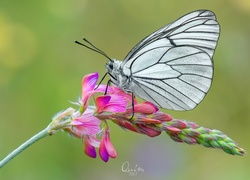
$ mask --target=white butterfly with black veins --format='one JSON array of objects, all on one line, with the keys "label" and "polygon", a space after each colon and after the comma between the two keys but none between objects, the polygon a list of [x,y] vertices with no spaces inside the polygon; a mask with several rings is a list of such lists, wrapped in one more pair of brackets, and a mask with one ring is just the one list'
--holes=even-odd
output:
[{"label": "white butterfly with black veins", "polygon": [[93,48],[87,46],[76,41],[78,43],[103,55],[110,60],[106,65],[107,72],[110,76],[111,82],[115,85],[127,92],[130,92],[139,97],[154,104],[159,107],[175,110],[190,110],[197,106],[202,100],[210,88],[213,76],[213,63],[212,59],[217,42],[219,37],[220,29],[219,25],[213,12],[206,10],[199,10],[190,13],[163,27],[149,35],[137,44],[128,54],[123,61],[119,61],[109,58],[107,55],[85,39]]},{"label": "white butterfly with black veins", "polygon": [[183,16],[177,20],[161,28],[148,36],[138,43],[128,54],[123,61],[111,60],[106,64],[106,68],[112,83],[127,92],[133,92],[133,94],[145,100],[153,103],[159,107],[175,110],[190,110],[197,106],[202,100],[210,88],[213,76],[213,63],[212,59],[217,42],[219,37],[220,29],[219,25],[213,12],[206,10],[195,11]]}]

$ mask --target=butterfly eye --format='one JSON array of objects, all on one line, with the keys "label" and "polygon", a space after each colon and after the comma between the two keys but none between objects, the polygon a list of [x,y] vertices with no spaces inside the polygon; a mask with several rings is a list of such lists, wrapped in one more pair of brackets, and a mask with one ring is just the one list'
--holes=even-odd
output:
[{"label": "butterfly eye", "polygon": [[113,62],[109,62],[108,65],[108,66],[112,71],[113,69]]}]

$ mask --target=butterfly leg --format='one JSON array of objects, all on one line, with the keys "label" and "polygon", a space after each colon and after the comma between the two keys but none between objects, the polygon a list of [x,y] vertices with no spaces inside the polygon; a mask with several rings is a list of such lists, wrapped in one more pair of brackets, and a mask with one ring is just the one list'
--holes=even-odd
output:
[{"label": "butterfly leg", "polygon": [[[105,75],[102,78],[98,84],[95,88],[94,90],[96,90],[100,85],[102,82],[104,80],[108,73],[105,73]],[[105,94],[106,94],[106,91],[105,91]],[[106,90],[108,90],[106,89]]]},{"label": "butterfly leg", "polygon": [[129,120],[132,120],[134,116],[134,100],[135,96],[134,96],[133,92],[131,92],[132,96],[132,105],[131,103],[132,107],[132,115]]},{"label": "butterfly leg", "polygon": [[106,95],[108,90],[109,85],[110,87],[111,81],[112,80],[108,80],[105,91],[104,95]]}]

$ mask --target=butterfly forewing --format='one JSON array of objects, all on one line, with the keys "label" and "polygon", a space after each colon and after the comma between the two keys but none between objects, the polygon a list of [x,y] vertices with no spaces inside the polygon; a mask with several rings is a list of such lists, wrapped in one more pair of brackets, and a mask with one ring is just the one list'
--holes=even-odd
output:
[{"label": "butterfly forewing", "polygon": [[[197,45],[192,42],[190,43],[186,42],[178,43],[174,40],[185,39],[196,39],[200,42],[201,41],[208,41],[208,46],[203,46],[203,48],[209,48],[214,50],[218,40],[220,30],[219,25],[213,12],[206,10],[198,10],[200,11],[195,11],[183,16],[177,20],[172,22],[156,31],[143,39],[135,46],[131,50],[125,58],[123,62],[125,63],[130,60],[133,56],[137,56],[135,55],[141,53],[145,50],[142,48],[149,46],[149,44],[153,43],[157,45],[161,44],[173,46],[173,44],[167,44],[171,41],[167,41],[164,43],[160,43],[161,38],[165,38],[170,39],[174,44],[179,45],[190,45],[188,46]],[[211,54],[211,58],[212,56],[214,54]],[[210,41],[215,41],[213,42]]]},{"label": "butterfly forewing", "polygon": [[131,50],[122,63],[121,68],[122,74],[130,78],[128,89],[138,96],[145,100],[150,101],[156,105],[163,108],[177,110],[188,110],[193,109],[196,105],[200,103],[208,91],[211,85],[213,74],[213,64],[212,59],[219,35],[219,25],[214,15],[211,11],[203,10],[190,13],[167,25],[156,31],[142,40]]}]

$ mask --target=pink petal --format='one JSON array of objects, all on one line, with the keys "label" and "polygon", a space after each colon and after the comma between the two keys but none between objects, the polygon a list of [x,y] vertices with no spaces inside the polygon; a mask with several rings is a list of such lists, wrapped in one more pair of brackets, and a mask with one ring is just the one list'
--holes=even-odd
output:
[{"label": "pink petal", "polygon": [[115,121],[115,122],[122,127],[132,131],[135,132],[139,133],[139,131],[135,128],[131,122],[122,120],[119,120]]},{"label": "pink petal", "polygon": [[118,93],[116,92],[121,90],[122,89],[116,86],[110,86],[110,87],[112,94]]},{"label": "pink petal", "polygon": [[70,124],[74,126],[82,126],[83,124],[84,123],[76,119],[74,119]]},{"label": "pink petal", "polygon": [[146,126],[142,124],[137,124],[138,127],[140,132],[143,134],[145,134],[151,137],[153,137],[157,136],[161,134],[161,131],[158,131],[152,128]]},{"label": "pink petal", "polygon": [[98,78],[98,73],[91,73],[93,74],[89,74],[83,77],[82,82],[82,99],[84,99],[84,98],[88,92],[93,91],[97,82]]},{"label": "pink petal", "polygon": [[[127,93],[125,92],[121,89],[114,86],[112,87],[114,90],[114,94],[115,94],[119,95],[123,97],[129,102],[131,103],[129,104],[132,104],[132,100],[133,98],[131,93]],[[134,104],[137,104],[137,102],[135,98],[134,99]]]},{"label": "pink petal", "polygon": [[97,111],[98,113],[102,112],[106,105],[110,102],[111,96],[103,95],[104,96],[100,96],[96,98],[96,103]]},{"label": "pink petal", "polygon": [[167,121],[165,122],[171,121],[174,119],[168,114],[158,111],[155,113],[154,112],[153,118],[161,121]]},{"label": "pink petal", "polygon": [[96,91],[92,90],[93,91],[85,92],[85,94],[82,94],[82,101],[81,101],[84,106],[84,109],[86,109],[90,98],[91,97],[96,93],[98,93]]},{"label": "pink petal", "polygon": [[[124,97],[127,101],[132,102],[132,95],[129,93],[124,92],[122,89],[115,86],[109,86],[107,90],[107,95],[115,94],[120,96]],[[101,85],[95,90],[98,90],[100,92],[105,92],[107,87],[107,85]],[[135,104],[136,103],[136,99],[134,99]]]},{"label": "pink petal", "polygon": [[96,138],[97,137],[92,135],[90,136],[89,137],[89,143],[93,146],[99,148],[100,144],[100,140]]},{"label": "pink petal", "polygon": [[107,85],[102,84],[100,85],[99,86],[96,90],[100,91],[101,92],[105,92],[107,90],[107,94],[116,94],[125,95],[129,93],[126,93],[122,90],[119,88],[115,86],[108,86],[108,89],[107,86]]},{"label": "pink petal", "polygon": [[100,123],[101,123],[99,119],[93,116],[83,114],[83,115],[75,119],[71,122],[71,125],[74,126],[72,132],[77,134],[79,135],[77,136],[86,134],[88,135],[92,135],[97,134],[100,130]]},{"label": "pink petal", "polygon": [[[115,94],[120,96],[124,98],[131,103],[132,103],[132,95],[123,91],[122,89],[115,86],[110,86],[107,88],[107,85],[102,85],[104,84],[100,85],[99,86],[95,91],[101,92],[105,92],[106,90],[107,89],[107,95],[111,95]],[[135,98],[134,101],[135,105],[137,103]]]},{"label": "pink petal", "polygon": [[113,94],[112,96],[111,94],[111,99],[107,105],[106,103],[106,105],[103,109],[103,111],[112,112],[116,112],[114,113],[120,112],[124,112],[126,111],[127,103],[126,99],[123,97],[122,96]]},{"label": "pink petal", "polygon": [[75,136],[79,138],[82,138],[83,134],[85,134],[83,130],[81,129],[83,128],[79,128],[73,127],[70,129],[70,133]]},{"label": "pink petal", "polygon": [[176,133],[181,132],[181,130],[175,127],[171,126],[167,126],[165,127],[166,131],[168,131],[172,133]]},{"label": "pink petal", "polygon": [[110,135],[109,130],[106,130],[104,136],[104,141],[106,149],[108,153],[111,158],[116,158],[118,155],[115,149],[110,140]]},{"label": "pink petal", "polygon": [[152,114],[156,112],[157,110],[158,112],[158,108],[153,104],[149,102],[142,102],[144,103],[136,104],[134,106],[134,112],[148,114]]},{"label": "pink petal", "polygon": [[178,120],[174,120],[176,121],[173,121],[171,125],[177,128],[181,129],[185,129],[187,126],[187,125],[184,121]]},{"label": "pink petal", "polygon": [[100,156],[103,161],[106,162],[109,160],[109,155],[106,148],[104,140],[104,139],[103,137],[100,143],[99,152],[99,154]]},{"label": "pink petal", "polygon": [[96,158],[96,152],[95,147],[91,145],[89,141],[90,141],[89,136],[84,136],[84,150],[85,154],[89,156],[89,157]]},{"label": "pink petal", "polygon": [[103,84],[99,85],[99,86],[96,90],[96,91],[101,92],[103,92],[103,94],[106,90],[107,89],[107,94],[113,94],[114,92],[112,87],[110,86],[107,88],[107,85]]},{"label": "pink petal", "polygon": [[148,118],[144,117],[146,118],[142,118],[138,120],[140,123],[153,124],[159,124],[163,123],[159,120]]}]

